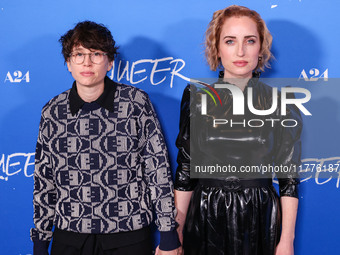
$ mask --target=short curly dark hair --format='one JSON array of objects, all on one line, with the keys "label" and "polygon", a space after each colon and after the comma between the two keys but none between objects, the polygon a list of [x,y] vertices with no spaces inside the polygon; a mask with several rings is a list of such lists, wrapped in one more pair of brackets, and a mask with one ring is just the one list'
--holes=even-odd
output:
[{"label": "short curly dark hair", "polygon": [[115,46],[116,43],[112,36],[111,32],[103,25],[90,21],[84,21],[76,24],[76,26],[63,35],[59,40],[62,45],[62,53],[66,63],[69,59],[72,51],[74,47],[80,46],[80,45],[87,49],[91,49],[100,50],[106,53],[108,57],[109,61],[113,61],[117,53],[118,47]]}]

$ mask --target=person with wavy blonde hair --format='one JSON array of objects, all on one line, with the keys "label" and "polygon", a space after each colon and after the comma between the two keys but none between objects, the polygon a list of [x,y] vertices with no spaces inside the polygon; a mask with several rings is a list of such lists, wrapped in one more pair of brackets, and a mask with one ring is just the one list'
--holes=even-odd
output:
[{"label": "person with wavy blonde hair", "polygon": [[223,9],[215,12],[206,32],[205,43],[205,54],[206,58],[211,70],[216,71],[217,67],[221,67],[221,58],[218,56],[220,36],[223,24],[224,24],[225,20],[231,17],[241,17],[243,16],[248,17],[254,21],[256,25],[260,38],[260,55],[263,57],[259,59],[258,65],[256,69],[263,71],[265,67],[270,68],[269,60],[274,57],[270,51],[272,43],[272,36],[269,31],[264,21],[258,13],[246,7],[233,5]]},{"label": "person with wavy blonde hair", "polygon": [[[261,82],[255,73],[270,66],[272,37],[260,15],[256,12],[245,7],[233,5],[215,12],[206,32],[205,49],[207,61],[213,71],[220,67],[224,70],[218,84],[209,85],[209,89],[214,87],[220,96],[221,104],[215,109],[213,99],[206,97],[207,113],[202,114],[203,96],[206,89],[199,89],[193,85],[188,85],[184,91],[181,106],[180,129],[176,144],[179,150],[177,160],[178,164],[175,183],[175,203],[178,213],[176,219],[179,225],[177,229],[185,255],[239,255],[294,255],[293,245],[298,202],[298,176],[292,171],[275,173],[278,179],[280,198],[272,184],[272,175],[268,172],[264,173],[242,174],[243,169],[256,169],[263,166],[287,169],[297,169],[301,162],[301,138],[302,122],[299,110],[290,105],[285,117],[296,121],[297,126],[287,128],[281,125],[242,126],[241,124],[260,121],[268,117],[279,120],[283,119],[278,108],[271,116],[260,116],[248,109],[241,116],[233,113],[235,106],[232,100],[238,100],[231,91],[243,91],[252,102],[255,109],[270,109],[273,101],[273,88]],[[205,172],[210,169],[230,169],[235,170],[222,175],[212,174],[191,176],[197,170],[197,166]],[[236,122],[232,125],[210,125],[211,120],[222,119]],[[228,86],[228,90],[215,85]]]}]

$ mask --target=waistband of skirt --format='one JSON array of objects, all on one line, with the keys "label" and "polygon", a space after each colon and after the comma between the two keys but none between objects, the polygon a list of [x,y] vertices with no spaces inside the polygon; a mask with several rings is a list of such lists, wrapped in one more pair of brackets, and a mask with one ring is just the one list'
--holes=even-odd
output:
[{"label": "waistband of skirt", "polygon": [[272,186],[272,179],[270,178],[248,179],[240,179],[236,177],[228,177],[224,179],[207,179],[203,178],[199,179],[200,186],[201,185],[207,187],[214,187],[221,188],[232,191],[236,191],[241,189],[250,188],[254,188],[267,187]]}]

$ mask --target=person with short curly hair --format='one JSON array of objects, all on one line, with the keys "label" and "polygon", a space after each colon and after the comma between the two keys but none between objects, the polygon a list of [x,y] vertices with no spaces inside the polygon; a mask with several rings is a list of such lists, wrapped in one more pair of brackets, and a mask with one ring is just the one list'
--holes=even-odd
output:
[{"label": "person with short curly hair", "polygon": [[51,255],[136,255],[153,255],[150,225],[156,215],[155,222],[160,232],[160,243],[157,249],[157,254],[177,254],[177,249],[180,245],[176,229],[172,177],[165,142],[158,119],[147,93],[138,88],[114,82],[106,76],[112,65],[117,52],[116,44],[109,30],[103,25],[90,21],[85,21],[79,23],[60,38],[63,55],[69,71],[75,80],[71,88],[53,98],[43,107],[42,111],[36,150],[34,178],[34,221],[35,227],[31,229],[31,238],[34,244],[33,255],[46,255],[52,236]]},{"label": "person with short curly hair", "polygon": [[69,61],[71,54],[75,47],[81,46],[88,49],[94,49],[99,50],[106,53],[109,61],[113,61],[118,53],[117,51],[118,49],[110,31],[104,26],[91,21],[84,21],[77,24],[74,28],[70,30],[62,36],[59,40],[62,45],[62,53],[66,62]]}]

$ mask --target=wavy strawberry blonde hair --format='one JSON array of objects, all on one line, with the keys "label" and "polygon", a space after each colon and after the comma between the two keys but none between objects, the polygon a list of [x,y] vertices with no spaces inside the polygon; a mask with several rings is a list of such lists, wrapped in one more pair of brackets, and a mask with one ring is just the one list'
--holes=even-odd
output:
[{"label": "wavy strawberry blonde hair", "polygon": [[206,58],[211,70],[216,71],[217,67],[222,67],[221,60],[218,56],[220,36],[223,25],[226,19],[233,17],[241,17],[245,16],[251,18],[256,24],[260,39],[261,48],[260,49],[260,54],[262,57],[257,66],[255,71],[259,69],[263,72],[265,67],[270,68],[269,60],[274,57],[273,56],[270,50],[272,43],[272,36],[269,31],[264,21],[259,14],[255,11],[243,6],[232,5],[224,9],[214,12],[212,19],[209,24],[208,28],[205,34],[205,54]]}]

